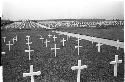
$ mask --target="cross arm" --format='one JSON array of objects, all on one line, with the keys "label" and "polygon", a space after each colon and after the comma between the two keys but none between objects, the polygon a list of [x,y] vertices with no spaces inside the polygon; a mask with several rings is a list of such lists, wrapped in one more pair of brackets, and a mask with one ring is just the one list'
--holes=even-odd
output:
[{"label": "cross arm", "polygon": [[38,72],[33,72],[34,75],[40,75],[41,73],[41,71],[36,71]]},{"label": "cross arm", "polygon": [[73,70],[79,69],[79,67],[78,66],[74,66],[70,68]]},{"label": "cross arm", "polygon": [[23,73],[23,77],[26,77],[32,75],[28,73]]}]

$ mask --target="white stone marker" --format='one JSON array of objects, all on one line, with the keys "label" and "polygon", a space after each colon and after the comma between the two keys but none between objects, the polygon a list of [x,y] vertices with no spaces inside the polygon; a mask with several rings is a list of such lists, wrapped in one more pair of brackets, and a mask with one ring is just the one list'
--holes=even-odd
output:
[{"label": "white stone marker", "polygon": [[72,66],[71,68],[72,70],[76,70],[77,69],[78,70],[77,75],[77,82],[80,82],[80,74],[82,69],[87,68],[87,66],[86,65],[82,65],[81,67],[81,60],[78,60],[78,66]]},{"label": "white stone marker", "polygon": [[6,40],[6,37],[2,37],[5,43]]},{"label": "white stone marker", "polygon": [[17,42],[17,34],[16,37],[13,38],[13,45],[16,40]]},{"label": "white stone marker", "polygon": [[78,41],[78,45],[74,47],[77,48],[78,48],[78,56],[79,54],[79,48],[83,46],[81,46],[79,45],[79,41],[82,39],[78,38],[79,39],[75,41]]},{"label": "white stone marker", "polygon": [[42,44],[44,39],[40,34],[40,36],[42,37],[38,38],[42,40]]},{"label": "white stone marker", "polygon": [[119,50],[119,40],[117,40],[117,50]]},{"label": "white stone marker", "polygon": [[59,48],[57,48],[56,45],[56,43],[53,49],[52,47],[51,50],[55,50],[55,58],[56,56],[57,49],[61,49]]},{"label": "white stone marker", "polygon": [[30,36],[27,35],[26,37],[28,38],[26,39],[28,42],[26,44],[29,46],[31,46],[29,45],[33,43],[31,42],[29,42],[29,40]]},{"label": "white stone marker", "polygon": [[51,36],[49,32],[49,36],[48,34],[49,38],[51,38],[52,34]]},{"label": "white stone marker", "polygon": [[32,51],[33,51],[35,50],[31,50],[30,47],[31,46],[27,46],[29,47],[29,50],[26,50],[24,51],[29,53],[29,60],[31,60],[30,56]]},{"label": "white stone marker", "polygon": [[58,38],[54,35],[53,39],[54,39],[55,42],[55,39]]},{"label": "white stone marker", "polygon": [[31,82],[34,82],[34,75],[38,75],[37,76],[41,74],[41,71],[33,72],[33,65],[30,65],[30,73],[23,73],[23,77],[30,76],[31,78]]},{"label": "white stone marker", "polygon": [[122,60],[118,60],[118,55],[115,55],[115,61],[111,61],[110,64],[114,64],[114,76],[117,76],[117,69],[118,63],[122,63]]},{"label": "white stone marker", "polygon": [[104,44],[99,43],[95,45],[98,47],[98,51],[99,53],[101,48],[100,47]]},{"label": "white stone marker", "polygon": [[67,41],[63,38],[64,39],[59,42],[63,42],[63,47],[65,45],[65,41]]},{"label": "white stone marker", "polygon": [[8,45],[9,47],[9,52],[10,50],[10,46],[14,44],[10,44],[10,41],[8,41],[9,43],[5,45]]},{"label": "white stone marker", "polygon": [[46,41],[44,42],[46,45],[47,48],[48,42],[51,42],[46,39]]},{"label": "white stone marker", "polygon": [[92,45],[94,42],[95,36],[94,38],[92,35],[91,39],[92,37]]}]

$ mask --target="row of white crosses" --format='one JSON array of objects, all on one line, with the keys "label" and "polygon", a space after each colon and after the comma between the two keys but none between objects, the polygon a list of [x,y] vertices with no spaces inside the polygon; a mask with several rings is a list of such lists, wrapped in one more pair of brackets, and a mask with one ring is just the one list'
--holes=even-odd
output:
[{"label": "row of white crosses", "polygon": [[[31,82],[34,82],[34,75],[40,75],[41,73],[41,71],[33,72],[33,65],[30,65],[30,73],[23,73],[23,77],[25,77],[30,76],[31,78]],[[34,50],[31,50],[30,45],[31,44],[33,43],[28,40],[30,40],[30,36],[27,35],[26,37],[27,37],[26,41],[27,39],[27,43],[25,44],[27,44],[29,49],[24,51],[29,53],[29,60],[31,60],[30,56],[32,51],[34,52]]]},{"label": "row of white crosses", "polygon": [[[31,78],[31,82],[34,82],[34,75],[40,75],[41,73],[41,71],[33,72],[33,65],[30,65],[30,73],[23,73],[23,77],[30,76]],[[29,43],[29,38],[30,36],[26,36],[28,37],[28,39],[26,39],[28,42],[28,43],[25,44],[28,44],[29,48],[29,50],[25,50],[25,52],[29,52],[29,61],[30,59],[30,52],[35,50],[30,50],[30,48],[29,44],[31,44],[31,43],[30,41]],[[55,50],[55,58],[56,56],[56,49],[60,49],[61,48],[56,48],[56,44],[55,43],[55,47],[50,49],[54,50],[53,49]],[[47,46],[48,41],[49,42],[51,42],[46,39],[45,44],[46,42],[46,48]],[[42,39],[43,42],[44,37],[43,39],[42,35],[40,39]],[[49,36],[48,34],[49,38],[51,37],[50,33]],[[54,39],[54,41],[55,41],[55,40]]]},{"label": "row of white crosses", "polygon": [[31,52],[34,52],[34,50],[31,50],[30,45],[31,44],[33,43],[28,40],[30,40],[30,36],[27,35],[26,37],[28,38],[25,40],[29,41],[26,43],[28,46],[28,50],[26,50],[24,51],[29,53],[29,60],[31,60],[31,56],[30,58],[31,54]]},{"label": "row of white crosses", "polygon": [[30,36],[27,35],[26,37],[28,38],[26,40],[29,42],[25,43],[29,46],[31,46],[29,45],[33,43],[29,41],[30,37]]},{"label": "row of white crosses", "polygon": [[[78,60],[78,66],[74,66],[70,68],[73,70],[77,70],[76,69],[78,70],[77,75],[77,82],[80,82],[80,75],[81,69],[87,68],[87,66],[85,65],[81,66],[81,60]],[[114,64],[114,76],[117,76],[117,67],[118,65],[116,64],[121,63],[122,63],[122,60],[118,60],[118,55],[115,55],[115,61],[111,61],[110,64]],[[78,45],[74,47],[77,48],[78,48],[78,56],[79,54],[79,48],[83,46],[80,46],[79,44],[80,39],[81,40],[78,36],[78,40],[76,41],[78,41]],[[100,47],[104,44],[100,43],[99,43],[95,46],[98,46],[98,52],[100,52]],[[94,41],[93,40],[96,38],[92,37],[92,43],[92,45]],[[120,40],[117,40],[117,44],[119,41]],[[117,50],[118,50],[118,49],[117,48]]]},{"label": "row of white crosses", "polygon": [[78,48],[78,56],[79,54],[79,48],[83,46],[80,46],[80,42],[79,41],[81,40],[78,36],[78,40],[75,40],[79,42],[78,43],[77,47],[76,45],[75,48]]},{"label": "row of white crosses", "polygon": [[[101,47],[103,44],[102,43],[99,43],[95,45],[98,47],[98,52],[100,52],[101,48]],[[119,50],[119,40],[117,40],[117,50]]]},{"label": "row of white crosses", "polygon": [[[70,68],[73,70],[77,70],[76,69],[78,70],[77,75],[77,82],[80,82],[80,74],[82,69],[87,68],[87,66],[85,65],[81,65],[81,60],[78,60],[78,66],[74,66]],[[31,76],[31,82],[34,82],[34,77],[32,76],[36,75],[40,75],[41,73],[40,71],[36,72],[33,72],[33,65],[31,65],[30,68],[30,73],[23,73],[23,77],[30,76]],[[118,55],[115,56],[115,61],[110,62],[110,64],[114,64],[114,76],[117,76],[117,65],[118,63],[122,63],[122,60],[118,60]],[[57,54],[57,50],[61,48],[57,48],[57,47],[55,43],[54,48],[51,48],[51,50],[55,50],[55,58]],[[77,48],[78,48],[78,56],[79,54],[79,48],[83,46],[81,46],[79,45],[79,41],[82,39],[78,38],[77,42],[78,40],[78,45],[74,47]],[[97,44],[98,48],[98,52],[100,52],[100,46],[103,44],[99,43]],[[64,42],[67,41],[63,38],[64,39],[60,41],[63,42],[63,43],[63,47],[65,43]],[[48,41],[49,42],[51,42],[46,39],[45,44],[46,42],[46,48],[47,46]],[[55,42],[55,39],[58,37],[55,37],[55,34],[53,38]],[[51,34],[47,35],[49,36]],[[50,38],[52,36],[48,37]],[[29,48],[29,50],[28,53],[30,50]],[[28,42],[29,42],[29,41],[28,40]],[[92,43],[93,43],[93,42],[92,41]]]}]

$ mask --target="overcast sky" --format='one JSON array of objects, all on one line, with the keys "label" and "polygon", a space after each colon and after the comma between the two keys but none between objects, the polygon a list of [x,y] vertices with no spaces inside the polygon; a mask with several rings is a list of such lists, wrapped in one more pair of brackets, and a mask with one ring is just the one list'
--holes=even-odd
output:
[{"label": "overcast sky", "polygon": [[26,19],[35,19],[39,20],[46,19],[57,19],[74,18],[82,18],[86,19],[91,18],[95,18],[114,19],[118,18],[120,19],[124,19],[124,4],[123,0],[3,0],[2,7],[2,12],[4,20],[5,19],[15,20]]}]

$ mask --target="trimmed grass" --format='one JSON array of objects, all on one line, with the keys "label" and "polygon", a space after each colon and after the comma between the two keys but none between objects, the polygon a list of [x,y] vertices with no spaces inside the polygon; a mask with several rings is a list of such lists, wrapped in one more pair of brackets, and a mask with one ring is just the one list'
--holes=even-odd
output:
[{"label": "trimmed grass", "polygon": [[[82,65],[87,65],[88,67],[87,69],[83,69],[81,72],[81,82],[123,82],[124,74],[124,64],[122,63],[118,65],[118,76],[116,77],[113,76],[114,72],[114,66],[110,64],[110,62],[115,60],[115,55],[119,55],[119,60],[123,60],[124,63],[124,50],[122,49],[116,50],[116,48],[105,45],[101,46],[101,51],[99,54],[97,51],[96,43],[92,44],[91,42],[84,40],[80,40],[80,45],[83,46],[80,50],[80,54],[78,57],[77,53],[77,49],[74,48],[77,44],[76,38],[70,38],[65,44],[67,45],[64,47],[62,46],[62,42],[61,44],[60,41],[64,37],[66,40],[66,36],[62,35],[59,35],[55,33],[52,33],[51,30],[45,31],[47,30],[41,29],[40,31],[36,30],[37,31],[29,30],[24,30],[20,31],[16,30],[17,31],[2,31],[2,36],[6,36],[7,38],[6,43],[3,43],[3,38],[2,41],[2,50],[6,52],[7,53],[6,55],[2,55],[2,63],[4,67],[3,69],[3,76],[4,82],[30,82],[30,77],[23,77],[23,73],[29,73],[30,65],[33,65],[34,69],[34,72],[39,71],[41,71],[41,75],[33,77],[35,78],[35,82],[45,82],[46,79],[47,81],[48,82],[76,82],[77,75],[77,71],[70,70],[72,66],[74,66],[78,65],[78,60],[82,60]],[[26,39],[26,35],[30,35],[31,37],[30,41],[32,42],[31,47],[34,51],[34,52],[35,53],[31,52],[31,61],[28,60],[28,53],[25,53],[25,50],[29,47],[24,43],[28,42],[24,39]],[[11,46],[11,50],[9,53],[8,49],[8,46],[4,45],[11,39],[11,44],[12,42],[12,38],[17,35],[18,37],[18,41],[13,45],[15,46]],[[38,35],[41,35],[46,39],[50,40],[50,43],[48,43],[48,47],[46,48],[44,43],[39,39],[41,37]],[[57,44],[57,47],[62,48],[59,50],[57,50],[57,57],[54,56],[54,52],[50,49],[54,47],[54,44]],[[58,37],[58,40],[57,38],[55,43],[52,37],[50,38],[47,36],[49,33]],[[90,30],[86,29],[82,30],[88,31]],[[83,33],[87,33],[89,32],[85,32]],[[95,33],[94,31],[93,34]]]},{"label": "trimmed grass", "polygon": [[89,28],[76,28],[74,27],[72,28],[68,27],[70,28],[60,28],[57,30],[67,32],[76,33],[84,35],[93,36],[100,38],[102,38],[112,40],[118,40],[118,39],[123,42],[124,42],[124,31],[122,29],[118,28],[104,29]]}]

